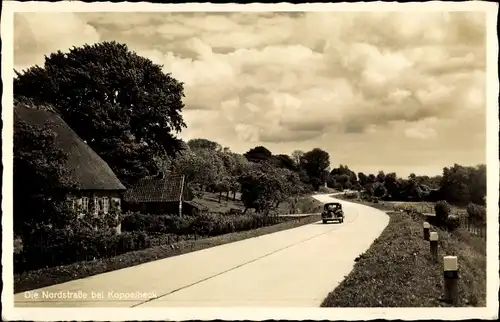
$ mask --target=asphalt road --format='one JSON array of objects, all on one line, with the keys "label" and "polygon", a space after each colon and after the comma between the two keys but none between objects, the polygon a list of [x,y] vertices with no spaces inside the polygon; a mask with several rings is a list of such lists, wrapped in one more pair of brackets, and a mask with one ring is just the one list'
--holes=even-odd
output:
[{"label": "asphalt road", "polygon": [[313,196],[321,202],[340,201],[343,205],[346,217],[343,224],[334,223],[322,224],[321,222],[165,259],[26,292],[15,294],[15,307],[207,307],[211,306],[296,307],[318,307],[329,292],[333,290],[353,268],[355,258],[370,247],[375,238],[379,236],[390,220],[385,213],[370,207],[332,198],[327,194]]}]

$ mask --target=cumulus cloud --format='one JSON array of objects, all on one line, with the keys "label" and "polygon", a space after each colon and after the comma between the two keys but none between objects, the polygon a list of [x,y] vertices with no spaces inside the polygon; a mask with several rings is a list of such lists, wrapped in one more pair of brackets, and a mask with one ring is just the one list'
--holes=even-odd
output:
[{"label": "cumulus cloud", "polygon": [[[408,142],[438,140],[445,137],[450,125],[464,121],[464,111],[474,111],[478,123],[485,111],[485,14],[479,12],[342,12],[259,13],[139,13],[17,14],[15,28],[15,63],[19,66],[42,61],[43,54],[87,42],[114,40],[127,43],[130,48],[164,66],[164,70],[185,83],[187,125],[186,135],[211,135],[244,148],[262,142],[291,147],[306,142],[326,142],[333,136],[342,137],[344,142],[377,137],[383,141],[382,135],[396,135],[401,146],[407,146]],[[479,132],[485,124],[475,127]],[[62,20],[66,28],[60,28]]]},{"label": "cumulus cloud", "polygon": [[67,50],[74,46],[79,46],[88,43],[94,43],[100,41],[100,36],[97,30],[92,26],[88,24],[76,14],[70,13],[34,13],[21,13],[14,14],[14,43],[15,65],[25,68],[35,64],[41,64],[44,60],[44,56],[49,54],[58,50]]}]

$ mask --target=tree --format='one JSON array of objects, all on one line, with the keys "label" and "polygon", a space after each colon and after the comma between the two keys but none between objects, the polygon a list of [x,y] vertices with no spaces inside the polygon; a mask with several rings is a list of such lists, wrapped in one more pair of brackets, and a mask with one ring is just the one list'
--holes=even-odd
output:
[{"label": "tree", "polygon": [[306,172],[309,177],[310,182],[316,190],[324,183],[323,178],[323,174],[325,170],[329,167],[330,163],[329,156],[328,152],[318,148],[315,148],[310,151],[305,153],[304,154],[301,159],[301,166]]},{"label": "tree", "polygon": [[380,170],[382,171],[379,171],[376,177],[376,181],[380,183],[383,183],[385,180],[385,175],[384,171]]},{"label": "tree", "polygon": [[275,156],[276,163],[277,167],[282,168],[284,168],[292,171],[296,171],[297,169],[294,162],[291,157],[285,154],[280,154]]},{"label": "tree", "polygon": [[357,178],[356,173],[350,170],[347,165],[341,165],[337,168],[332,169],[331,174],[333,176],[337,183],[341,185],[343,189],[351,189],[353,185],[357,183]]},{"label": "tree", "polygon": [[378,182],[374,184],[373,190],[373,194],[375,197],[382,198],[386,196],[387,192],[387,190],[382,183]]},{"label": "tree", "polygon": [[259,162],[271,160],[273,156],[271,151],[270,151],[266,148],[262,146],[258,146],[251,149],[244,154],[248,161],[257,163]]},{"label": "tree", "polygon": [[213,151],[218,151],[216,152],[222,151],[222,146],[216,142],[201,138],[195,138],[197,139],[192,139],[187,142],[187,144],[192,151],[207,149]]},{"label": "tree", "polygon": [[55,146],[55,135],[48,126],[40,127],[29,125],[23,121],[17,119],[14,125],[14,147],[13,151],[14,157],[13,163],[14,213],[14,232],[22,237],[24,243],[29,244],[28,240],[34,231],[48,226],[54,229],[65,227],[74,222],[73,213],[68,211],[64,191],[73,187],[70,172],[66,167],[67,154]]},{"label": "tree", "polygon": [[293,160],[295,167],[299,168],[298,167],[300,166],[302,157],[304,154],[304,152],[300,150],[294,150],[291,155],[291,159]]},{"label": "tree", "polygon": [[393,172],[386,175],[385,174],[384,183],[384,187],[386,188],[389,195],[393,200],[399,200],[400,194],[400,187],[397,180],[397,176],[395,172]]},{"label": "tree", "polygon": [[358,174],[359,182],[361,186],[365,186],[368,180],[367,176],[362,172],[359,172]]},{"label": "tree", "polygon": [[181,149],[182,142],[174,135],[186,126],[181,115],[183,107],[183,84],[162,71],[162,66],[155,64],[150,60],[130,51],[126,45],[113,42],[104,42],[96,44],[74,47],[65,53],[58,51],[45,58],[44,67],[34,66],[23,72],[16,71],[14,82],[14,97],[26,97],[37,104],[52,104],[69,126],[94,150],[106,161],[122,182],[129,185],[144,176],[155,173],[158,169],[154,158],[165,154],[173,155]]},{"label": "tree", "polygon": [[443,174],[440,186],[440,194],[447,202],[462,205],[466,205],[474,199],[479,202],[484,198],[486,191],[486,170],[485,166],[473,167],[464,167],[455,163],[454,166],[449,168],[445,167],[443,170]]},{"label": "tree", "polygon": [[208,150],[202,150],[195,152],[188,150],[178,154],[178,155],[174,160],[172,166],[173,171],[184,175],[186,183],[193,185],[198,185],[202,187],[215,187],[215,185],[219,183],[226,174],[223,162],[216,153],[216,152]]},{"label": "tree", "polygon": [[271,209],[279,206],[280,203],[293,195],[303,192],[298,175],[290,170],[278,168],[269,163],[260,163],[239,178],[242,194],[241,199],[245,205],[246,209],[253,208],[259,213],[268,214]]}]

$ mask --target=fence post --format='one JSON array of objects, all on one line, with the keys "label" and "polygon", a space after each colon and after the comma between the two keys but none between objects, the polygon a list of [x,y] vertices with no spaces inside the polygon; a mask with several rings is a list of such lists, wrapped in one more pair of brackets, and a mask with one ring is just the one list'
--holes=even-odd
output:
[{"label": "fence post", "polygon": [[424,222],[423,225],[423,230],[424,240],[428,241],[429,240],[430,232],[430,224],[428,222]]},{"label": "fence post", "polygon": [[430,241],[430,249],[432,260],[435,262],[437,262],[438,247],[438,233],[436,232],[431,232],[429,237]]},{"label": "fence post", "polygon": [[458,298],[458,263],[457,256],[444,256],[443,260],[444,276],[444,300],[451,304],[457,304]]}]

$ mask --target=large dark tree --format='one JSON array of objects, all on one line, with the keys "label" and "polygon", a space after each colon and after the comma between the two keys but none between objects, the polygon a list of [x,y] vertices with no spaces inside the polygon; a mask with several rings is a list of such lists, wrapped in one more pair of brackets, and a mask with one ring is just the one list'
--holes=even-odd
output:
[{"label": "large dark tree", "polygon": [[316,189],[318,189],[320,185],[324,184],[324,171],[329,167],[330,163],[329,156],[328,152],[318,148],[314,148],[314,149],[308,152],[304,153],[301,159],[301,168],[305,170],[310,180],[310,184]]},{"label": "large dark tree", "polygon": [[257,163],[265,161],[270,161],[273,157],[272,152],[266,148],[262,146],[258,146],[251,149],[244,154],[244,155],[247,159],[249,161]]},{"label": "large dark tree", "polygon": [[480,204],[484,204],[484,199],[486,195],[486,165],[479,165],[475,167],[465,167],[454,163],[453,167],[443,169],[443,174],[440,186],[440,193],[443,198],[450,203],[456,204],[465,205],[471,202]]},{"label": "large dark tree", "polygon": [[13,184],[14,232],[22,237],[25,244],[33,231],[45,225],[50,225],[53,229],[64,226],[70,222],[71,214],[64,212],[65,190],[73,186],[69,170],[64,166],[68,155],[54,145],[55,134],[47,127],[40,127],[29,125],[18,119],[14,126],[14,150]]},{"label": "large dark tree", "polygon": [[150,60],[130,51],[125,45],[114,42],[103,42],[98,44],[72,48],[66,53],[59,51],[45,58],[44,66],[35,66],[21,72],[16,71],[14,82],[14,97],[24,96],[37,103],[51,103],[62,117],[79,136],[106,161],[121,180],[126,184],[132,183],[141,177],[157,170],[156,157],[163,155],[174,155],[180,148],[182,142],[174,136],[185,127],[181,113],[183,106],[183,84],[162,71],[162,66],[155,64]]}]

